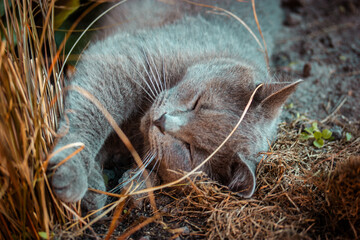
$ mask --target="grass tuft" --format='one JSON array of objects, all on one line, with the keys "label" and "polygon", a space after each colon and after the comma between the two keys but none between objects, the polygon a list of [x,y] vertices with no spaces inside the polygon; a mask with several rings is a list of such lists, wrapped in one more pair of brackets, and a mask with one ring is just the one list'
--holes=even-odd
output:
[{"label": "grass tuft", "polygon": [[257,169],[257,189],[252,199],[241,199],[233,193],[204,177],[192,184],[191,190],[184,196],[176,196],[181,199],[166,207],[173,210],[169,216],[173,221],[187,222],[197,230],[191,234],[208,239],[286,239],[292,238],[301,239],[358,239],[360,231],[360,216],[359,212],[360,194],[360,174],[360,137],[349,143],[344,139],[330,142],[320,150],[301,141],[298,126],[299,122],[295,121],[293,123],[281,124],[277,140],[272,146],[271,151],[264,153],[265,157]]},{"label": "grass tuft", "polygon": [[1,18],[0,26],[1,30],[0,57],[0,160],[0,239],[38,239],[51,237],[51,230],[55,228],[55,223],[65,223],[70,216],[57,200],[52,196],[46,176],[46,170],[43,164],[45,159],[54,140],[58,117],[62,108],[62,97],[63,76],[58,77],[57,72],[61,65],[60,60],[55,60],[56,48],[52,26],[53,2],[49,2],[50,6],[40,6],[33,2],[24,0],[15,0],[11,1],[4,1],[4,14]]}]

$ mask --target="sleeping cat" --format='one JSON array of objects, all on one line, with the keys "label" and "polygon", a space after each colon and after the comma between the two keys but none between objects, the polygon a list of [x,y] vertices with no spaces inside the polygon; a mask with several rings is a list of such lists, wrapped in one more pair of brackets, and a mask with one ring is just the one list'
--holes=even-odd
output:
[{"label": "sleeping cat", "polygon": [[[256,94],[251,106],[239,128],[224,146],[201,170],[213,179],[246,197],[251,197],[255,189],[255,169],[261,158],[257,153],[268,150],[269,141],[274,139],[281,107],[289,95],[294,91],[297,84],[273,79],[268,72],[263,54],[254,38],[239,22],[224,14],[215,14],[208,9],[181,1],[132,0],[121,5],[103,24],[108,26],[115,22],[123,24],[116,30],[106,32],[83,53],[70,85],[81,87],[91,93],[109,112],[119,125],[131,138],[137,149],[151,165],[162,182],[168,182],[181,177],[172,170],[189,172],[211,154],[233,129],[242,113],[254,89],[261,83],[265,83]],[[60,152],[50,159],[51,181],[54,192],[62,201],[73,202],[82,199],[82,205],[89,210],[103,206],[106,198],[88,190],[88,187],[106,191],[101,169],[105,161],[123,148],[121,141],[113,136],[113,129],[99,109],[79,92],[71,90],[67,93],[65,104],[68,114],[61,121],[59,133],[67,129],[66,135],[59,139],[53,151],[74,142],[82,142],[85,146],[83,150],[62,165],[54,167],[76,149],[72,148]],[[270,53],[273,45],[270,33],[275,35],[281,25],[281,14],[277,0],[257,1],[257,12]],[[200,2],[222,7],[239,16],[255,31],[256,27],[250,2],[208,0]]]}]

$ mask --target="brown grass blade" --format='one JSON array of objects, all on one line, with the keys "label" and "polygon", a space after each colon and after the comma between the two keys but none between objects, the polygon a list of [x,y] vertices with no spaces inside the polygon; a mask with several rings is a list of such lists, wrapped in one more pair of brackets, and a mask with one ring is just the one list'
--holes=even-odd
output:
[{"label": "brown grass blade", "polygon": [[255,4],[255,0],[252,0],[252,7],[255,21],[257,25],[259,33],[263,41],[264,51],[264,56],[268,71],[270,71],[269,57],[268,55],[267,46],[263,35],[262,32],[257,16],[256,11]]},{"label": "brown grass blade", "polygon": [[135,227],[130,229],[124,233],[124,234],[117,238],[119,240],[124,240],[126,239],[134,233],[142,228],[147,225],[153,222],[159,218],[160,218],[160,214],[156,214],[152,217],[148,218],[144,221]]}]

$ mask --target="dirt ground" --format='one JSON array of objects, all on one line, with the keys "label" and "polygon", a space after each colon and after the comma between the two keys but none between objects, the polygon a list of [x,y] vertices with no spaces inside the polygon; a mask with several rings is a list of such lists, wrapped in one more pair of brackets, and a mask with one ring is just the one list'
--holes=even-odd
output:
[{"label": "dirt ground", "polygon": [[[360,28],[360,1],[354,0],[283,0],[282,6],[286,14],[284,22],[283,32],[278,33],[278,47],[275,54],[272,58],[273,65],[279,73],[304,80],[290,100],[284,110],[283,119],[290,122],[301,115],[328,125],[334,133],[340,136],[346,131],[351,132],[353,136],[359,136],[360,122]],[[177,194],[177,198],[168,196],[158,198],[158,208],[165,214],[162,218],[162,223],[156,222],[151,223],[132,235],[129,239],[204,239],[206,234],[200,229],[206,224],[209,213],[204,213],[203,218],[189,216],[182,218],[181,213],[168,209],[167,205],[182,198]],[[149,204],[141,210],[130,210],[120,222],[113,234],[114,240],[126,230],[141,223],[147,217],[152,216]],[[105,219],[93,226],[99,238],[108,231],[111,219]],[[80,239],[95,239],[93,232],[89,231]],[[310,235],[295,239],[307,239],[315,237]],[[195,231],[197,234],[188,234]]]},{"label": "dirt ground", "polygon": [[273,62],[278,69],[288,73],[295,78],[301,78],[305,80],[299,87],[290,100],[295,105],[291,112],[296,111],[305,115],[312,119],[322,120],[329,116],[340,115],[359,127],[359,121],[360,107],[359,103],[360,97],[359,93],[360,87],[360,34],[359,1],[343,0],[334,0],[330,1],[322,0],[317,1],[303,0],[285,0],[282,5],[286,13],[284,32],[280,34],[277,53],[273,58]]}]

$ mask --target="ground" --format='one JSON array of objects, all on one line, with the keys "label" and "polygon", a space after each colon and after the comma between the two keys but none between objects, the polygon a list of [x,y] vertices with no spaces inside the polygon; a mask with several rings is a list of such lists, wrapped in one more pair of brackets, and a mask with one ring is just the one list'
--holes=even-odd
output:
[{"label": "ground", "polygon": [[279,38],[277,54],[273,57],[276,66],[296,78],[301,78],[305,80],[299,87],[291,99],[297,111],[306,115],[310,118],[321,120],[331,115],[339,114],[358,126],[359,122],[360,108],[358,104],[360,97],[358,93],[360,88],[360,20],[358,16],[360,3],[356,1],[337,0],[331,1],[288,1],[282,1],[286,16],[284,31]]},{"label": "ground", "polygon": [[[360,123],[360,24],[360,2],[348,0],[283,0],[282,7],[286,14],[283,31],[278,34],[277,48],[272,60],[273,65],[280,74],[305,80],[286,104],[283,115],[283,119],[288,124],[283,124],[280,130],[279,142],[273,146],[275,152],[288,144],[290,150],[292,142],[296,141],[295,135],[305,127],[304,121],[296,121],[295,118],[317,120],[319,125],[324,128],[329,128],[337,139],[336,145],[346,146],[340,149],[330,144],[322,150],[313,149],[300,142],[298,146],[310,149],[308,154],[320,154],[316,159],[323,158],[319,163],[326,162],[329,158],[322,155],[327,151],[337,157],[332,157],[333,162],[346,151],[351,155],[359,155],[358,140],[349,145],[343,139],[346,132],[352,133],[353,140],[359,137]],[[180,194],[157,197],[157,206],[162,215],[160,220],[155,220],[132,235],[129,239],[192,239],[221,238],[221,234],[215,235],[207,228],[217,227],[212,218],[213,214],[210,209],[215,209],[219,205],[203,204],[207,201],[200,195],[191,199]],[[289,229],[280,234],[266,235],[260,230],[247,236],[253,238],[269,238],[286,239],[292,237],[299,239],[326,238],[355,238],[360,232],[356,220],[354,226],[340,225],[355,229],[354,234],[351,229],[347,232],[338,231],[336,227],[330,228],[320,228],[317,224],[327,224],[327,219],[324,211],[320,211],[318,217],[305,219],[301,214],[302,224],[294,224],[293,228],[288,227],[293,224],[281,225],[283,220],[290,217],[284,216],[279,216],[279,226],[285,226]],[[141,210],[128,209],[124,216],[113,233],[111,239],[115,239],[129,229],[133,228],[152,216],[150,204],[146,204]],[[305,201],[299,202],[285,191],[281,194],[288,197],[294,210],[315,211],[316,207]],[[107,232],[112,219],[106,218],[92,227],[101,239]],[[262,192],[266,190],[267,184],[260,178],[260,182],[254,202],[245,203],[251,205],[268,197],[272,190],[261,196]],[[319,198],[324,202],[328,199],[323,193],[316,195],[321,189],[320,185],[312,184],[308,192],[301,195],[314,194],[313,198]],[[270,172],[271,164],[264,163],[259,171],[261,175]],[[81,239],[91,239],[95,238],[92,231],[88,231]],[[299,165],[284,161],[284,172],[290,164],[294,170]],[[219,203],[224,201],[219,194],[213,196]],[[196,204],[203,207],[203,211],[193,209]],[[254,218],[254,225],[266,224]],[[285,173],[284,178],[280,177],[278,181],[286,181],[287,177]],[[227,239],[237,239],[231,233]],[[233,200],[234,196],[228,192],[228,198]],[[275,232],[277,228],[275,224],[271,229]],[[329,165],[318,168],[326,170]],[[239,209],[244,203],[239,200]],[[296,134],[290,136],[291,130]],[[183,214],[180,209],[186,209]],[[333,231],[329,235],[326,231]],[[281,215],[282,211],[276,211]],[[271,213],[277,215],[275,211]]]}]

